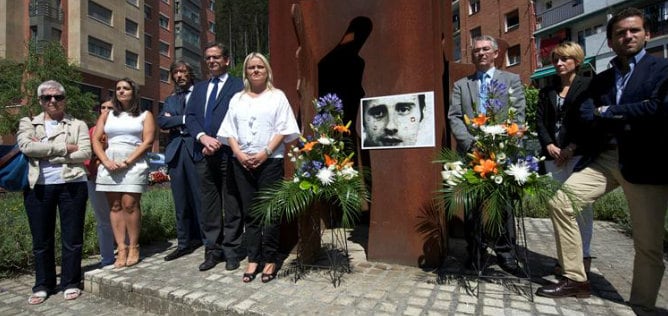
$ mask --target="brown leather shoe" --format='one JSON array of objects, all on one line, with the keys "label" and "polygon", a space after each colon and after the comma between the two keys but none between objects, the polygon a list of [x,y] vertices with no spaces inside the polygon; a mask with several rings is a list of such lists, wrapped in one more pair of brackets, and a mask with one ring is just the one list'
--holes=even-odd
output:
[{"label": "brown leather shoe", "polygon": [[541,287],[537,290],[536,295],[546,297],[555,298],[570,297],[574,296],[578,298],[586,298],[590,297],[591,293],[591,289],[589,281],[580,282],[574,281],[564,277],[557,283]]}]

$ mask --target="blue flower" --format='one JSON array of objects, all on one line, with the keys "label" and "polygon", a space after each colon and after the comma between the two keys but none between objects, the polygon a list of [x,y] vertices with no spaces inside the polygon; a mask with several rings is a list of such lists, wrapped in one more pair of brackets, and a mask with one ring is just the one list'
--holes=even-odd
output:
[{"label": "blue flower", "polygon": [[316,106],[316,110],[319,112],[326,110],[328,107],[332,107],[335,111],[342,114],[343,112],[343,107],[342,100],[335,94],[328,94],[319,98],[317,101]]}]

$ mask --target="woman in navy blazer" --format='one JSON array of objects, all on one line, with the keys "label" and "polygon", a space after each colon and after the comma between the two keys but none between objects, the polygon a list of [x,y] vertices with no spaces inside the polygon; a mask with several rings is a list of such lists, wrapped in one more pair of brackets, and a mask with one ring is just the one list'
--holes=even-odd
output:
[{"label": "woman in navy blazer", "polygon": [[[546,172],[551,173],[553,178],[562,183],[569,177],[581,156],[578,146],[578,137],[584,133],[579,122],[579,106],[589,99],[588,89],[592,78],[576,75],[584,59],[584,52],[579,44],[572,42],[563,42],[551,51],[551,60],[559,79],[556,83],[540,90],[536,116],[538,137],[541,145],[542,156],[546,157],[545,166]],[[593,211],[591,205],[586,205],[576,218],[579,226],[583,247],[583,254],[585,270],[589,273],[591,261],[590,246],[593,230]],[[561,269],[558,265],[555,269],[555,274],[561,274]]]}]

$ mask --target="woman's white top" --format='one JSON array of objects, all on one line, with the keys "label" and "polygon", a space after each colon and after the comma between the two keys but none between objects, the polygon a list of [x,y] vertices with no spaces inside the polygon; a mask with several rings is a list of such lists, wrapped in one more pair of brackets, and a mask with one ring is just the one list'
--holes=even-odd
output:
[{"label": "woman's white top", "polygon": [[260,95],[253,97],[242,91],[234,95],[230,102],[228,111],[217,134],[219,141],[229,145],[228,137],[234,138],[239,145],[242,152],[250,154],[261,152],[270,142],[274,135],[285,135],[283,141],[278,148],[274,149],[270,158],[280,158],[284,156],[285,147],[284,143],[288,143],[298,138],[300,133],[293,111],[284,93],[279,89],[273,88],[265,91]]}]

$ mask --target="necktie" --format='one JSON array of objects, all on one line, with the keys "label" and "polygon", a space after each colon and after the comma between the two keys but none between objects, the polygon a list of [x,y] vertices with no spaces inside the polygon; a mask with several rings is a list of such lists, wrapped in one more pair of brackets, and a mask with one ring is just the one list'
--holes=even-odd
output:
[{"label": "necktie", "polygon": [[485,104],[487,99],[487,86],[486,79],[489,78],[489,75],[485,73],[480,76],[480,84],[479,97],[479,101],[480,103],[478,107],[479,113],[485,114],[486,112]]},{"label": "necktie", "polygon": [[211,126],[212,116],[213,110],[215,106],[218,89],[218,84],[220,80],[217,76],[211,80],[213,87],[208,97],[206,108],[205,117],[205,133],[211,135],[214,133],[210,130]]}]

